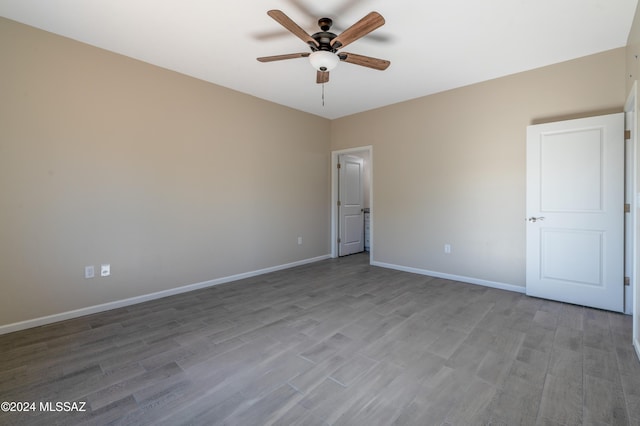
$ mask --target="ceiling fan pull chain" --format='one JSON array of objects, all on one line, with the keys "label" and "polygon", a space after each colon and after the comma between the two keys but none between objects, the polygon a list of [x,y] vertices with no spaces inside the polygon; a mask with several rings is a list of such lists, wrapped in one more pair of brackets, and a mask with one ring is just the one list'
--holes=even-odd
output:
[{"label": "ceiling fan pull chain", "polygon": [[322,83],[322,105],[324,108],[325,104],[325,96],[324,91],[325,85],[326,84]]}]

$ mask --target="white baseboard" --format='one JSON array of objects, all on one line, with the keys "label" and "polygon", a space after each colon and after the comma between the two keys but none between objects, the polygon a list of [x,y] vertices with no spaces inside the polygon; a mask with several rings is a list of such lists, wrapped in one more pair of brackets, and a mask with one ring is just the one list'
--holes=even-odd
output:
[{"label": "white baseboard", "polygon": [[110,310],[161,298],[218,285],[277,271],[320,261],[330,258],[330,254],[316,257],[290,263],[234,275],[170,289],[158,292],[115,301],[42,317],[37,318],[0,326],[0,335],[66,320]]},{"label": "white baseboard", "polygon": [[386,263],[374,261],[372,261],[370,265],[391,269],[418,274],[456,281],[488,287],[521,293],[525,293],[525,287],[509,284],[473,278],[471,277],[461,276],[443,273],[421,269]]}]

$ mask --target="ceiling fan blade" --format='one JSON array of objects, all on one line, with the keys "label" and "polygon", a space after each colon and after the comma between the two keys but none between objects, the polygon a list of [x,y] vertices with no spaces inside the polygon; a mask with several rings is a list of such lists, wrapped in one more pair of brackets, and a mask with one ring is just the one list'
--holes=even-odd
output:
[{"label": "ceiling fan blade", "polygon": [[313,46],[318,47],[318,43],[303,29],[292,20],[285,14],[279,10],[270,10],[266,13],[288,30],[306,43]]},{"label": "ceiling fan blade", "polygon": [[383,25],[385,22],[384,18],[377,12],[370,12],[370,13],[347,29],[331,41],[331,46],[337,49],[344,47]]},{"label": "ceiling fan blade", "polygon": [[342,52],[338,54],[341,61],[342,61],[379,70],[385,70],[390,65],[390,61],[356,54],[350,53]]},{"label": "ceiling fan blade", "polygon": [[320,84],[329,82],[329,73],[328,71],[322,72],[324,71],[317,71],[317,83]]},{"label": "ceiling fan blade", "polygon": [[309,53],[295,53],[291,54],[277,55],[272,56],[262,57],[257,58],[258,61],[263,62],[269,62],[283,60],[307,57],[311,54]]}]

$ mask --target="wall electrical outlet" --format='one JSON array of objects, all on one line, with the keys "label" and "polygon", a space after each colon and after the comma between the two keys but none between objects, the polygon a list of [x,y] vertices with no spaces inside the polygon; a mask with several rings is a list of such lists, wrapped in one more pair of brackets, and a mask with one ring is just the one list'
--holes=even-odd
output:
[{"label": "wall electrical outlet", "polygon": [[102,264],[101,266],[100,273],[101,277],[105,277],[110,275],[110,264]]},{"label": "wall electrical outlet", "polygon": [[88,265],[90,266],[85,266],[84,271],[84,277],[87,279],[96,277],[95,276],[95,269],[93,265]]},{"label": "wall electrical outlet", "polygon": [[298,245],[302,245],[302,238],[300,235],[297,239],[297,241]]},{"label": "wall electrical outlet", "polygon": [[451,252],[451,245],[449,244],[445,244],[444,247],[444,251],[446,254],[450,254]]}]

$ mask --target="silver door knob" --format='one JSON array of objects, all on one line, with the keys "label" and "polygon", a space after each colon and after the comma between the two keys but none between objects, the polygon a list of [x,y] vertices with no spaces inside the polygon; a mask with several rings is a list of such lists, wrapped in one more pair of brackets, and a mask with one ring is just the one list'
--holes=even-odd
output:
[{"label": "silver door knob", "polygon": [[538,221],[541,221],[545,219],[545,217],[533,217],[533,216],[527,219],[527,220],[531,222],[535,222],[534,223]]}]

